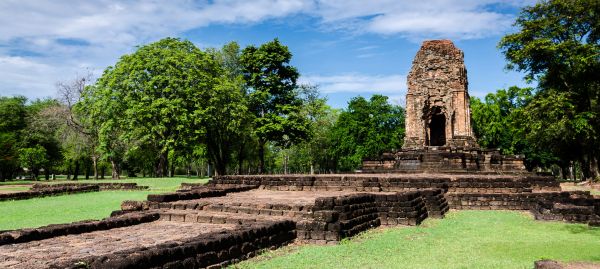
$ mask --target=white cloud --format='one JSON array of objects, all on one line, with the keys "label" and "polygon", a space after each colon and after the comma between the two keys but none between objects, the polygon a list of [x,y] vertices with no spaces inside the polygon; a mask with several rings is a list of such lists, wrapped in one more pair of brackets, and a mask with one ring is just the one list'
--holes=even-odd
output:
[{"label": "white cloud", "polygon": [[[436,0],[428,1],[394,0],[365,1],[361,0],[221,0],[119,1],[104,0],[74,1],[2,0],[0,5],[0,56],[2,60],[0,94],[36,93],[33,97],[49,96],[54,94],[54,83],[74,75],[84,67],[92,68],[98,73],[108,65],[113,64],[120,55],[131,52],[134,46],[156,40],[166,36],[177,36],[185,31],[214,24],[229,24],[258,23],[271,19],[284,18],[299,14],[315,18],[321,29],[348,31],[352,34],[372,33],[387,35],[400,35],[413,40],[425,38],[443,38],[464,39],[485,37],[504,31],[512,20],[511,16],[491,9],[491,5],[517,6],[524,5],[522,1],[482,0]],[[339,82],[329,82],[327,89],[334,91],[372,87],[385,89],[396,87],[384,84],[395,77],[371,77],[359,76],[351,79],[347,76],[338,76]],[[374,55],[367,47],[358,57],[368,58]],[[379,84],[368,84],[371,78]],[[344,85],[343,78],[348,79]]]},{"label": "white cloud", "polygon": [[325,94],[332,93],[371,93],[403,95],[406,91],[406,76],[402,75],[375,76],[360,74],[342,74],[344,75],[323,76],[315,75],[311,76],[311,75],[301,77],[300,82],[314,85],[318,85],[320,90]]},{"label": "white cloud", "polygon": [[53,78],[59,76],[59,70],[48,65],[32,61],[22,57],[0,56],[0,79],[3,83],[0,87],[2,90],[0,95],[10,94],[27,96],[28,97],[42,97],[48,95],[48,88],[52,89],[53,84],[47,85],[48,81],[53,81]]},{"label": "white cloud", "polygon": [[331,24],[335,28],[345,28],[352,31],[377,33],[378,34],[399,34],[414,40],[419,40],[425,38],[441,38],[468,39],[496,35],[511,26],[512,16],[492,10],[490,6],[508,6],[517,7],[529,4],[533,1],[468,0],[430,0],[426,1],[398,0],[365,1],[357,0],[321,0],[318,5],[318,9],[314,11],[327,24]]}]

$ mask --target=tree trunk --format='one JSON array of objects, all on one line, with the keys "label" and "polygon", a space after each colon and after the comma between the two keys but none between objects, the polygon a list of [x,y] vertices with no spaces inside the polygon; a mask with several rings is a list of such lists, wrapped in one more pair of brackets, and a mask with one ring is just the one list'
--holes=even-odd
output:
[{"label": "tree trunk", "polygon": [[575,173],[574,169],[575,171],[575,166],[574,162],[571,162],[569,165],[569,177],[572,181],[576,181]]},{"label": "tree trunk", "polygon": [[244,152],[245,144],[246,143],[240,143],[240,145],[238,153],[238,165],[236,173],[239,175],[243,173],[242,170],[243,163],[245,156]]},{"label": "tree trunk", "polygon": [[91,172],[90,170],[91,168],[89,164],[90,163],[86,161],[85,164],[85,179],[88,180],[89,180],[89,179]]},{"label": "tree trunk", "polygon": [[258,174],[263,174],[265,171],[264,155],[265,153],[264,149],[266,142],[263,140],[259,140],[259,146],[258,150],[259,160]]},{"label": "tree trunk", "polygon": [[94,175],[94,179],[97,180],[98,178],[98,157],[96,156],[92,156],[93,170]]},{"label": "tree trunk", "polygon": [[561,165],[559,171],[560,176],[558,177],[564,180],[568,180],[568,167],[564,165]]},{"label": "tree trunk", "polygon": [[173,159],[171,162],[170,173],[170,177],[174,177],[175,175],[175,167],[174,163],[175,163]]},{"label": "tree trunk", "polygon": [[45,178],[46,180],[50,180],[50,170],[47,166],[44,170],[45,174]]},{"label": "tree trunk", "polygon": [[78,180],[78,176],[80,171],[79,172],[80,165],[79,160],[76,160],[75,163],[75,169],[73,175],[73,180]]},{"label": "tree trunk", "polygon": [[118,164],[114,161],[116,160],[111,159],[112,175],[112,179],[120,179],[120,173],[119,175]]},{"label": "tree trunk", "polygon": [[314,166],[311,162],[310,167],[310,174],[313,175],[314,175]]},{"label": "tree trunk", "polygon": [[284,168],[284,174],[288,174],[288,155],[284,153],[284,158],[283,162]]},{"label": "tree trunk", "polygon": [[590,180],[590,182],[592,177],[591,174],[590,170],[591,162],[589,156],[586,154],[584,154],[581,160],[581,169],[583,173],[583,180]]},{"label": "tree trunk", "polygon": [[596,156],[592,155],[590,159],[590,171],[592,179],[593,180],[599,180],[600,178],[599,164],[598,159]]},{"label": "tree trunk", "polygon": [[155,169],[156,177],[165,177],[168,169],[167,164],[168,166],[168,151],[163,151],[165,152],[160,153],[158,161]]},{"label": "tree trunk", "polygon": [[67,168],[67,178],[65,179],[70,180],[71,180],[71,162],[69,162]]},{"label": "tree trunk", "polygon": [[101,169],[101,174],[100,178],[103,179],[105,179],[105,173],[106,167],[104,164]]}]

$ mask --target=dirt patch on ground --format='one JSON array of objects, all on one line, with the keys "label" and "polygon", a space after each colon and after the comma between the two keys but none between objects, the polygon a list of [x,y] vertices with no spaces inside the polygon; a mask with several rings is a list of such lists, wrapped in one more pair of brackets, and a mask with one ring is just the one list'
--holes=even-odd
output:
[{"label": "dirt patch on ground", "polygon": [[560,186],[563,191],[589,191],[593,195],[600,195],[600,184],[596,183],[592,184],[580,184],[568,182],[569,183],[561,183]]},{"label": "dirt patch on ground", "polygon": [[17,184],[13,185],[0,185],[0,193],[10,193],[26,191],[30,189],[32,185],[30,184]]}]

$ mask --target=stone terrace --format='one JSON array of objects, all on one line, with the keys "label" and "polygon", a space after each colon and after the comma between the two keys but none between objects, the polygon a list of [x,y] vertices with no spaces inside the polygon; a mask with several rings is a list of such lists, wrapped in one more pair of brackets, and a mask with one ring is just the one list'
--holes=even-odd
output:
[{"label": "stone terrace", "polygon": [[112,217],[101,221],[83,222],[0,233],[0,268],[132,268],[219,268],[253,256],[262,249],[273,248],[294,241],[318,244],[335,244],[343,239],[376,226],[418,225],[427,217],[442,217],[450,209],[491,209],[532,210],[537,219],[563,220],[596,224],[600,210],[600,199],[584,192],[561,192],[558,184],[553,178],[529,175],[459,175],[437,174],[348,174],[344,175],[282,175],[224,176],[216,177],[207,184],[183,184],[179,192],[149,195],[147,201],[124,201],[121,210],[113,212]]},{"label": "stone terrace", "polygon": [[259,189],[242,192],[232,192],[224,196],[166,202],[148,202],[136,205],[129,204],[124,205],[124,209],[135,209],[146,208],[151,211],[158,210],[162,219],[190,222],[225,223],[245,223],[266,220],[275,220],[288,219],[296,222],[297,240],[320,244],[337,243],[340,239],[351,236],[372,227],[383,225],[417,225],[428,216],[428,209],[431,208],[430,215],[437,217],[443,217],[448,207],[441,190],[428,190],[426,195],[416,192],[386,192],[316,191],[279,191]]},{"label": "stone terrace", "polygon": [[37,241],[0,246],[0,268],[47,268],[53,264],[67,262],[71,260],[76,260],[91,256],[105,255],[133,248],[148,247],[171,241],[177,241],[209,233],[234,229],[237,225],[229,224],[205,224],[157,221],[138,225],[80,234],[63,236]]}]

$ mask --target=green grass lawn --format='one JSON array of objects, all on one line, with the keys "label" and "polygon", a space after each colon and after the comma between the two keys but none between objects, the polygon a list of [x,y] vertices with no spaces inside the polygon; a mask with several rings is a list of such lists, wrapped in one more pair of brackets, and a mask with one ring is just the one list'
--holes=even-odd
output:
[{"label": "green grass lawn", "polygon": [[523,212],[505,211],[452,211],[443,220],[429,219],[419,226],[415,227],[392,228],[371,230],[335,246],[321,246],[309,245],[284,247],[274,251],[270,251],[235,266],[243,268],[511,268],[533,268],[533,261],[546,258],[567,261],[575,260],[600,261],[600,228],[590,228],[586,225],[536,221]]},{"label": "green grass lawn", "polygon": [[21,184],[32,184],[39,183],[50,184],[73,183],[107,183],[111,182],[124,183],[136,183],[141,186],[149,186],[151,190],[168,192],[169,191],[175,191],[179,187],[182,182],[199,183],[204,183],[208,182],[208,178],[204,178],[192,177],[189,178],[185,177],[174,177],[172,178],[166,177],[164,178],[129,178],[117,180],[110,179],[92,180],[84,180],[70,181],[64,180],[44,181],[14,181],[0,182],[0,189],[4,186],[16,185]]},{"label": "green grass lawn", "polygon": [[41,183],[52,182],[50,181],[42,181],[24,180],[15,180],[13,181],[0,181],[0,186],[7,185],[15,185],[28,184]]},{"label": "green grass lawn", "polygon": [[149,186],[151,191],[155,191],[168,192],[177,190],[182,182],[193,183],[204,183],[208,182],[209,178],[201,178],[193,177],[189,178],[185,177],[175,177],[171,178],[165,177],[167,178],[130,178],[118,180],[107,179],[103,180],[88,180],[66,181],[52,181],[47,183],[53,184],[56,183],[56,184],[73,182],[76,183],[107,183],[111,182],[124,183],[136,183],[141,186]]},{"label": "green grass lawn", "polygon": [[[0,202],[0,230],[36,227],[51,224],[65,223],[88,219],[101,219],[109,216],[110,212],[120,209],[121,202],[125,200],[145,200],[148,194],[175,191],[179,187],[182,182],[190,182],[205,183],[209,179],[187,178],[136,178],[130,179],[119,180],[115,182],[135,182],[139,185],[151,186],[149,191],[106,191],[55,196],[44,197],[25,200],[7,201]],[[113,180],[101,180],[98,182],[110,182]],[[81,180],[80,182],[94,182]]]}]

